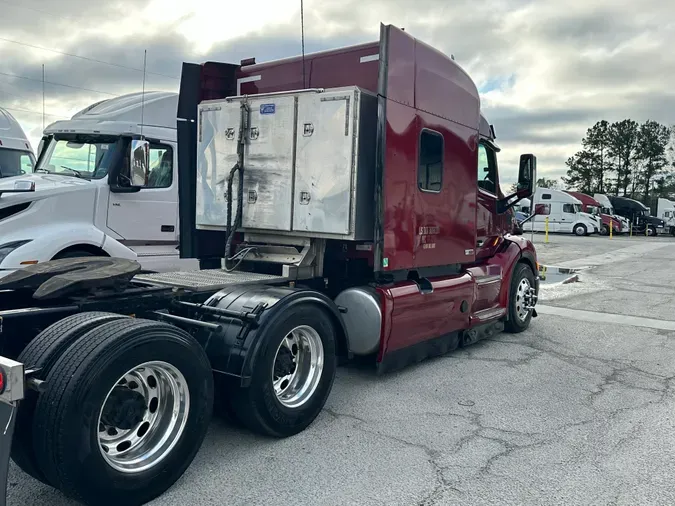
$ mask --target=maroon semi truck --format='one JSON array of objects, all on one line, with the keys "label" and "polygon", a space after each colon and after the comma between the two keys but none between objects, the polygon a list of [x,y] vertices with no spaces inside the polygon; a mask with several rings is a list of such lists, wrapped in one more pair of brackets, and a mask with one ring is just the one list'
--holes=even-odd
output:
[{"label": "maroon semi truck", "polygon": [[[178,115],[181,256],[200,259],[200,271],[144,274],[136,262],[102,257],[62,259],[28,267],[1,279],[0,423],[6,428],[1,443],[0,477],[6,484],[9,455],[25,472],[87,505],[141,505],[167,490],[190,465],[203,440],[213,410],[261,434],[282,438],[302,431],[318,416],[330,394],[338,361],[369,356],[379,373],[468,345],[501,331],[520,332],[528,327],[535,312],[539,283],[536,251],[516,227],[511,206],[533,193],[537,162],[533,155],[521,155],[517,193],[506,197],[500,190],[494,130],[480,112],[479,94],[473,81],[452,59],[394,26],[382,26],[380,41],[266,64],[183,64]],[[149,138],[129,137],[127,155],[112,161],[109,176],[118,191],[143,192],[124,171],[141,157]],[[20,184],[15,191],[32,191]]]},{"label": "maroon semi truck", "polygon": [[629,233],[628,221],[616,215],[607,214],[602,211],[604,206],[594,198],[589,195],[580,192],[568,190],[563,190],[567,193],[578,199],[582,204],[582,212],[600,216],[602,221],[602,227],[600,231],[600,235],[609,235],[610,225],[614,234]]}]

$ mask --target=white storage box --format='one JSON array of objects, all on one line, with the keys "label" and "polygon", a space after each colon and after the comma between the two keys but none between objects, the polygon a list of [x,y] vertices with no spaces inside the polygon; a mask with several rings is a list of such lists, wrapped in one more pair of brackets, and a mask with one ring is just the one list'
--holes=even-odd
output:
[{"label": "white storage box", "polygon": [[[374,221],[374,183],[377,106],[377,97],[355,86],[321,91],[305,90],[299,92],[207,101],[199,105],[197,168],[197,205],[196,224],[199,229],[225,230],[227,225],[227,178],[237,159],[237,142],[243,99],[250,104],[249,139],[244,152],[244,183],[242,229],[249,231],[265,231],[304,237],[340,238],[350,240],[372,240]],[[236,215],[238,180],[236,175],[233,182],[232,219]]]}]

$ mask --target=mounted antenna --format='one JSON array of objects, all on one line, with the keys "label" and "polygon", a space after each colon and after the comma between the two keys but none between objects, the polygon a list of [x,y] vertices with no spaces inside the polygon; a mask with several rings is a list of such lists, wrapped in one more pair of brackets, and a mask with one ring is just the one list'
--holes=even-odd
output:
[{"label": "mounted antenna", "polygon": [[145,88],[146,76],[147,54],[147,48],[144,52],[143,78],[142,93],[141,121],[140,130],[140,134],[142,140],[143,136],[144,112],[144,102]]},{"label": "mounted antenna", "polygon": [[46,65],[42,64],[42,128],[44,134],[45,124],[45,66]]},{"label": "mounted antenna", "polygon": [[301,10],[300,8],[301,20],[301,34],[302,56],[302,64],[303,84],[303,88],[306,88],[305,59],[305,53],[304,30],[304,1],[300,0],[300,4]]}]

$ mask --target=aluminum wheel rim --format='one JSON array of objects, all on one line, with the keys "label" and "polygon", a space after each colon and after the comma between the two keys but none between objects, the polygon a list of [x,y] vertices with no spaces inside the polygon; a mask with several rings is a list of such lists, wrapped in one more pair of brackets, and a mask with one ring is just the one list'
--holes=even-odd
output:
[{"label": "aluminum wheel rim", "polygon": [[300,326],[295,328],[284,337],[277,350],[272,368],[273,386],[278,401],[287,408],[297,408],[306,403],[313,395],[320,381],[324,365],[324,351],[321,339],[317,331],[310,326]]},{"label": "aluminum wheel rim", "polygon": [[526,295],[531,288],[531,284],[527,278],[523,278],[520,282],[517,289],[515,302],[516,306],[516,312],[518,317],[521,321],[525,321],[528,315],[530,310],[526,308]]},{"label": "aluminum wheel rim", "polygon": [[[160,361],[150,361],[133,368],[123,375],[109,391],[100,411],[98,421],[98,438],[99,448],[105,461],[116,470],[127,474],[143,472],[157,465],[170,453],[180,439],[186,425],[190,406],[190,397],[187,383],[182,373],[171,364]],[[140,393],[145,401],[146,408],[140,421],[128,430],[103,423],[102,416],[114,390],[124,388]]]}]

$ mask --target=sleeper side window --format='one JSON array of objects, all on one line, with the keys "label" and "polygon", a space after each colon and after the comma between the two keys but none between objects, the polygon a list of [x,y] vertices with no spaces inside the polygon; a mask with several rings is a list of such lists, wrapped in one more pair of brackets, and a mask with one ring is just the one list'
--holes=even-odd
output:
[{"label": "sleeper side window", "polygon": [[419,141],[418,182],[419,189],[426,192],[433,192],[437,193],[441,191],[443,181],[444,157],[444,143],[443,136],[437,132],[425,129],[421,133]]}]

